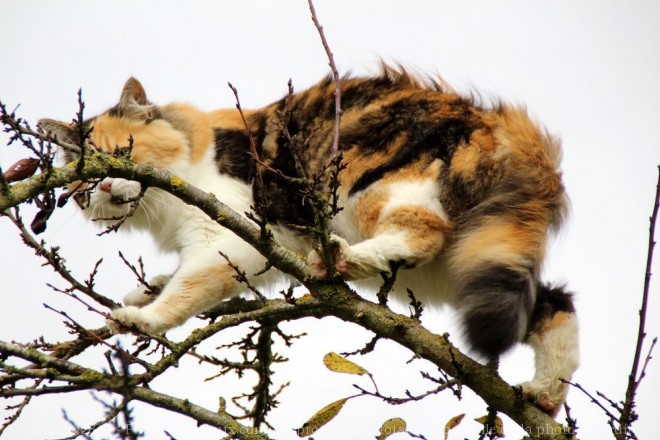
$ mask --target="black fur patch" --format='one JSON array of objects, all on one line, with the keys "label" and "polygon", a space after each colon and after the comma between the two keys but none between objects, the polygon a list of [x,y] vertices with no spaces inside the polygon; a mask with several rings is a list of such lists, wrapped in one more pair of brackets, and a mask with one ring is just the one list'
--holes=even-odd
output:
[{"label": "black fur patch", "polygon": [[[313,224],[313,215],[301,192],[292,186],[290,182],[276,173],[267,169],[263,169],[262,174],[263,188],[259,188],[259,183],[256,177],[256,165],[250,153],[251,149],[249,137],[245,130],[233,130],[215,129],[215,158],[220,172],[231,176],[252,185],[256,213],[270,222],[294,225],[305,225],[309,226]],[[289,146],[283,146],[283,139],[278,139],[278,155],[273,158],[261,157],[270,167],[287,176],[296,177],[295,162]],[[260,154],[260,146],[266,133],[260,128],[252,134]],[[264,127],[266,122],[260,121],[257,127]]]},{"label": "black fur patch", "polygon": [[532,276],[528,270],[518,270],[503,266],[492,266],[481,271],[473,276],[459,291],[458,306],[462,313],[466,336],[471,346],[475,351],[489,359],[495,359],[522,339],[525,334],[534,302],[534,296]]},{"label": "black fur patch", "polygon": [[[264,186],[262,195],[255,181],[253,185],[253,193],[259,214],[270,222],[288,225],[311,226],[315,223],[312,209],[302,190],[290,181],[276,173],[265,169],[262,176]],[[268,165],[286,176],[293,177],[298,177],[294,159],[291,149],[296,147],[283,145],[284,141],[280,139],[280,144],[278,148],[278,154]]]},{"label": "black fur patch", "polygon": [[475,127],[470,117],[466,103],[459,101],[455,104],[459,107],[466,106],[464,114],[451,117],[439,118],[432,114],[438,112],[440,103],[421,99],[413,100],[406,98],[372,113],[365,115],[359,125],[363,127],[348,133],[341,139],[344,145],[358,145],[367,153],[378,150],[384,150],[399,136],[403,134],[408,138],[398,149],[388,162],[367,171],[349,190],[350,195],[364,189],[390,172],[406,166],[425,154],[433,158],[438,158],[448,164],[457,146],[463,143],[468,142]]},{"label": "black fur patch", "polygon": [[246,183],[250,183],[254,177],[255,169],[255,164],[250,154],[251,147],[249,138],[245,130],[238,130],[214,129],[215,143],[215,159],[220,173],[229,175]]}]

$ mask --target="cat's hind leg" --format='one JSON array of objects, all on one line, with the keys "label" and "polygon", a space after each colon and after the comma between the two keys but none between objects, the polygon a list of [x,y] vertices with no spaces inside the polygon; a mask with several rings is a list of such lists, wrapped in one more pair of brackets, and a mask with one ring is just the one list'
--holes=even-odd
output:
[{"label": "cat's hind leg", "polygon": [[532,401],[547,412],[554,416],[558,412],[565,400],[568,389],[568,385],[563,381],[570,381],[579,364],[578,333],[578,324],[571,296],[563,288],[540,285],[537,292],[537,298],[525,342],[529,344],[534,350],[536,371],[534,377],[531,381],[521,384],[524,398]]}]

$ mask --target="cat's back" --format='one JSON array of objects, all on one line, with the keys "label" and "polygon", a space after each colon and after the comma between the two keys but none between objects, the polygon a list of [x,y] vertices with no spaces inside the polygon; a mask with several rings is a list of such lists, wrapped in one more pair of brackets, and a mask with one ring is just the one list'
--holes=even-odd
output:
[{"label": "cat's back", "polygon": [[[527,201],[531,210],[534,201],[541,201],[544,221],[558,222],[565,204],[559,171],[560,153],[559,143],[534,121],[524,109],[499,102],[483,103],[481,99],[459,94],[438,79],[422,79],[405,71],[384,67],[380,75],[342,79],[341,85],[341,116],[339,146],[345,167],[340,174],[340,194],[348,211],[360,205],[384,206],[384,200],[390,198],[406,199],[413,203],[417,194],[434,192],[444,214],[451,223],[468,223],[474,212],[490,209],[492,214],[504,215],[511,198],[522,197],[514,205]],[[335,116],[335,83],[328,77],[309,89],[284,98],[252,116],[256,124],[255,137],[262,160],[285,175],[296,176],[293,153],[299,156],[309,175],[314,175],[329,163],[334,136]],[[281,212],[270,213],[275,221],[309,224],[312,220],[311,213],[304,209],[306,202],[283,186],[284,181],[273,175],[266,175],[274,190],[270,197],[296,201],[292,217],[291,203]],[[369,233],[360,231],[362,238]]]}]

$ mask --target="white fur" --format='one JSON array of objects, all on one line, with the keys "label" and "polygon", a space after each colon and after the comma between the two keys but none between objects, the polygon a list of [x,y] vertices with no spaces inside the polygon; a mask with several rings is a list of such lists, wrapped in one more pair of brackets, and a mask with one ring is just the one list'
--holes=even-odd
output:
[{"label": "white fur", "polygon": [[437,214],[443,221],[448,222],[448,217],[439,200],[440,199],[439,188],[437,182],[431,179],[425,179],[423,180],[399,181],[385,185],[388,199],[387,203],[381,212],[380,218],[384,219],[398,209],[408,207],[422,207]]},{"label": "white fur", "polygon": [[[429,258],[423,259],[414,252],[407,243],[408,233],[404,230],[379,230],[377,225],[375,236],[366,239],[359,231],[356,210],[359,199],[369,192],[378,191],[387,200],[379,215],[379,222],[383,222],[398,209],[409,207],[422,207],[435,213],[445,222],[448,218],[439,200],[439,189],[436,182],[428,179],[412,179],[407,181],[399,181],[392,183],[376,183],[364,191],[350,196],[340,192],[340,203],[344,209],[332,219],[331,225],[336,234],[332,238],[339,246],[338,265],[337,269],[348,279],[357,280],[364,280],[368,283],[370,279],[377,283],[381,281],[380,272],[391,272],[390,262],[404,260],[409,263],[418,264],[426,263],[430,260],[436,263],[432,276],[414,276],[415,281],[408,279],[404,269],[399,272],[402,278],[421,288],[419,280],[423,280],[421,290],[437,292],[435,288],[438,284],[439,272],[437,265],[441,264],[440,259]],[[308,258],[321,274],[323,271],[321,260],[317,253],[313,251]],[[440,295],[433,295],[435,304]],[[405,294],[405,289],[400,289]]]},{"label": "white fur", "polygon": [[[382,273],[391,273],[390,261],[407,260],[411,255],[411,250],[406,243],[406,231],[401,231],[380,234],[373,238],[351,245],[344,239],[334,234],[330,238],[339,248],[336,258],[337,262],[337,270],[348,280],[355,280],[375,277]],[[322,270],[322,263],[316,251],[312,251],[308,259],[316,264]]]},{"label": "white fur", "polygon": [[[148,292],[147,286],[141,285],[140,286],[127,294],[123,300],[124,304],[128,306],[135,306],[140,307],[148,304],[153,301],[156,297],[154,294]],[[171,279],[173,275],[159,275],[148,281],[149,285],[155,289],[162,289]]]},{"label": "white fur", "polygon": [[566,320],[562,325],[537,333],[533,333],[530,337],[528,343],[534,349],[536,370],[534,378],[530,381],[521,384],[525,396],[537,402],[541,407],[550,412],[558,411],[558,406],[564,403],[569,386],[559,379],[570,381],[574,372],[577,368],[579,363],[579,350],[577,337],[578,331],[578,322],[574,313],[565,313]]},{"label": "white fur", "polygon": [[[209,282],[207,290],[195,291],[186,287],[208,272],[227,265],[219,251],[227,255],[232,263],[240,267],[255,285],[273,283],[274,270],[255,280],[254,274],[265,268],[266,260],[259,253],[228,229],[222,227],[197,208],[186,204],[161,190],[150,187],[135,214],[126,221],[126,226],[150,231],[161,248],[178,252],[181,259],[179,269],[171,276],[161,276],[158,281],[169,279],[159,296],[153,300],[145,297],[145,288],[139,288],[128,294],[124,301],[127,306],[112,312],[113,318],[127,325],[134,325],[147,332],[158,333],[181,324],[190,317],[209,309],[223,300],[238,293],[241,287],[237,282],[227,285]],[[172,172],[203,190],[213,194],[221,201],[240,214],[247,212],[253,203],[250,186],[235,179],[218,173],[212,155],[213,149],[209,147],[209,154],[197,166],[184,162],[172,168]],[[128,210],[124,205],[111,205],[110,196],[132,187],[133,196],[139,194],[139,184],[121,179],[113,179],[111,195],[97,189],[93,195],[95,211],[112,210],[124,213]],[[115,322],[109,320],[108,324],[115,331],[122,330]]]}]

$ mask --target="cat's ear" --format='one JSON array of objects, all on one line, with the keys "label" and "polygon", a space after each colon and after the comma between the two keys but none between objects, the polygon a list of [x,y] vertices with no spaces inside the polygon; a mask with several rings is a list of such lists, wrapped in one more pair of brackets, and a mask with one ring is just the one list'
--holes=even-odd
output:
[{"label": "cat's ear", "polygon": [[132,77],[128,79],[123,87],[119,103],[115,108],[120,116],[133,119],[140,119],[148,121],[156,118],[157,112],[156,107],[148,101],[145,90],[140,82],[136,79]]},{"label": "cat's ear", "polygon": [[[57,140],[71,144],[78,145],[79,141],[79,135],[72,125],[52,119],[45,118],[38,121],[38,127],[40,127],[42,131],[51,137],[56,138]],[[76,154],[68,149],[59,148],[63,151],[66,162],[69,162],[78,158]]]},{"label": "cat's ear", "polygon": [[46,118],[38,120],[38,125],[43,131],[45,133],[52,137],[55,137],[59,140],[66,142],[71,143],[75,141],[75,131],[71,125],[63,122],[51,119]]},{"label": "cat's ear", "polygon": [[123,88],[119,104],[122,107],[133,106],[131,105],[145,106],[150,105],[149,101],[147,100],[146,93],[141,83],[135,78],[131,77],[126,82]]}]

